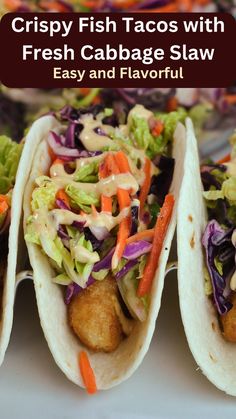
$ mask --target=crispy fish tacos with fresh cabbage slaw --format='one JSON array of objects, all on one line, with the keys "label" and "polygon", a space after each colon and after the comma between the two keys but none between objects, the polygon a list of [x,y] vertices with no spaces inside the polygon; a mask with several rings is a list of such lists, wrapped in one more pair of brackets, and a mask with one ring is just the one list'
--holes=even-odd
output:
[{"label": "crispy fish tacos with fresh cabbage slaw", "polygon": [[[166,265],[176,223],[176,208],[182,176],[182,162],[185,152],[185,127],[177,121],[186,118],[182,111],[156,116],[142,106],[137,105],[129,112],[126,125],[120,125],[113,110],[96,106],[89,109],[64,108],[57,117],[51,116],[52,127],[42,134],[40,143],[35,154],[31,172],[25,191],[24,204],[24,222],[25,238],[33,271],[39,314],[46,339],[56,362],[69,379],[90,391],[83,369],[83,363],[80,357],[81,376],[78,369],[78,357],[80,353],[87,353],[96,378],[97,389],[107,389],[129,377],[139,365],[148,349],[152,337],[161,300]],[[40,118],[38,126],[44,127],[44,118]]]},{"label": "crispy fish tacos with fresh cabbage slaw", "polygon": [[196,361],[207,378],[220,389],[231,395],[236,395],[235,367],[236,345],[236,306],[235,265],[236,187],[236,172],[235,151],[227,159],[217,163],[209,162],[200,166],[199,161],[196,140],[191,122],[187,121],[187,138],[188,146],[184,164],[184,176],[180,194],[177,222],[178,246],[178,272],[180,305],[184,327],[190,348]]}]

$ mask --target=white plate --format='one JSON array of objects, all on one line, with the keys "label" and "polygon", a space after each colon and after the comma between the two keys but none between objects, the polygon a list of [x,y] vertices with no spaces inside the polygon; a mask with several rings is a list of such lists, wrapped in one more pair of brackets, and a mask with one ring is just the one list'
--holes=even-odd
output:
[{"label": "white plate", "polygon": [[41,330],[36,308],[33,286],[29,280],[19,286],[16,301],[14,326],[10,345],[3,365],[0,371],[0,419],[40,419],[44,418],[57,419],[77,418],[98,419],[138,419],[159,418],[163,419],[178,418],[211,418],[218,419],[235,418],[235,408],[236,400],[215,389],[207,380],[197,368],[187,346],[179,314],[176,280],[175,274],[171,273],[166,279],[166,285],[157,329],[150,349],[143,363],[136,373],[126,382],[110,391],[100,392],[94,396],[89,396],[66,379],[56,366],[51,356]]}]

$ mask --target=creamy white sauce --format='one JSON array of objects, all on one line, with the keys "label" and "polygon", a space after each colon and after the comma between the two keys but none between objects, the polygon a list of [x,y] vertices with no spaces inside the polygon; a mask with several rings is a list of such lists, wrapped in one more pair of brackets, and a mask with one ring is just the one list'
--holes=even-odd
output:
[{"label": "creamy white sauce", "polygon": [[57,231],[59,224],[66,225],[71,225],[75,221],[79,222],[84,223],[86,227],[92,226],[101,227],[106,227],[109,232],[124,219],[129,213],[130,209],[127,207],[120,212],[118,216],[112,216],[111,214],[104,212],[93,214],[88,214],[82,215],[76,214],[68,210],[55,209],[49,212],[50,219],[54,229]]},{"label": "creamy white sauce", "polygon": [[[97,151],[102,150],[106,147],[110,147],[114,146],[114,142],[109,136],[114,132],[114,128],[108,125],[103,124],[94,119],[92,115],[84,115],[80,117],[80,122],[85,126],[80,134],[80,139],[85,148],[89,151]],[[107,136],[98,135],[94,130],[98,127],[105,132]]]}]

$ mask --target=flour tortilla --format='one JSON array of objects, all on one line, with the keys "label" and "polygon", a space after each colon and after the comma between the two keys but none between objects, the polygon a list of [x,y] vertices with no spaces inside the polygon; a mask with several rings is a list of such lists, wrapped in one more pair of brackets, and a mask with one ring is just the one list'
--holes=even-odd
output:
[{"label": "flour tortilla", "polygon": [[[185,128],[180,123],[176,130],[173,151],[173,156],[176,160],[174,176],[171,189],[176,201],[171,221],[166,236],[160,258],[160,263],[153,283],[151,304],[147,320],[143,323],[137,323],[131,335],[123,341],[115,352],[107,354],[103,353],[94,353],[86,348],[95,375],[98,389],[108,389],[120,383],[129,377],[135,371],[142,361],[149,347],[154,330],[156,320],[160,306],[166,266],[176,224],[176,211],[180,187],[183,173],[182,169],[186,143]],[[41,323],[47,342],[55,361],[68,378],[77,385],[84,387],[80,374],[78,364],[78,355],[83,346],[75,336],[68,324],[67,315],[67,307],[63,300],[63,287],[51,282],[55,274],[46,255],[42,253],[40,247],[31,243],[27,243],[30,260],[34,273],[34,284]],[[24,228],[26,225],[26,221],[31,212],[30,203],[35,179],[40,175],[47,173],[51,163],[48,154],[48,149],[45,140],[46,136],[42,136],[42,141],[36,152],[30,177],[26,187],[24,201]],[[45,128],[43,119],[41,119],[41,132]],[[51,116],[52,126],[55,120]]]},{"label": "flour tortilla", "polygon": [[[27,257],[27,250],[23,239],[22,216],[23,197],[25,185],[29,176],[34,154],[39,142],[44,134],[44,131],[48,132],[49,126],[52,127],[52,123],[51,118],[45,117],[43,127],[41,125],[40,121],[36,122],[25,142],[18,168],[16,176],[16,180],[12,195],[11,212],[11,220],[8,239],[8,249],[7,264],[3,279],[2,313],[0,324],[0,366],[4,359],[4,357],[10,338],[13,320],[13,312],[16,276],[24,267]],[[40,136],[39,133],[39,124],[40,126]]]},{"label": "flour tortilla", "polygon": [[177,217],[178,270],[179,294],[181,314],[186,335],[190,349],[196,361],[203,373],[215,386],[231,395],[236,396],[236,345],[225,341],[220,330],[217,314],[210,299],[205,295],[204,286],[204,255],[201,240],[207,221],[207,216],[202,193],[202,186],[199,167],[200,167],[197,147],[197,143],[191,121],[187,120],[186,124],[187,134],[187,149],[184,161],[184,176],[180,192],[180,196]]}]

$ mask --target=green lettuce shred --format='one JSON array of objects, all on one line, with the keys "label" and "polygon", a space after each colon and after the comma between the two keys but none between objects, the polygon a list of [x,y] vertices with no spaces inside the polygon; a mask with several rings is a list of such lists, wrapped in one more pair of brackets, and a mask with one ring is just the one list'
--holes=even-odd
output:
[{"label": "green lettuce shred", "polygon": [[38,186],[39,187],[35,188],[32,194],[32,198],[31,205],[33,211],[37,210],[41,208],[46,208],[49,210],[53,209],[54,207],[57,190],[56,186],[49,177],[43,176],[37,178],[35,182]]},{"label": "green lettuce shred", "polygon": [[74,186],[70,184],[66,187],[65,191],[67,194],[71,199],[71,203],[72,207],[76,206],[82,209],[84,212],[89,213],[91,212],[91,205],[98,206],[99,206],[99,201],[98,197],[94,194],[90,192],[89,194],[82,190],[78,189]]},{"label": "green lettuce shred", "polygon": [[14,186],[16,174],[21,154],[23,148],[23,144],[19,144],[13,141],[9,138],[3,135],[0,138],[0,194],[5,194]]},{"label": "green lettuce shred", "polygon": [[83,166],[78,170],[76,172],[74,175],[74,181],[79,182],[94,183],[98,182],[98,162],[94,162],[88,163]]}]

